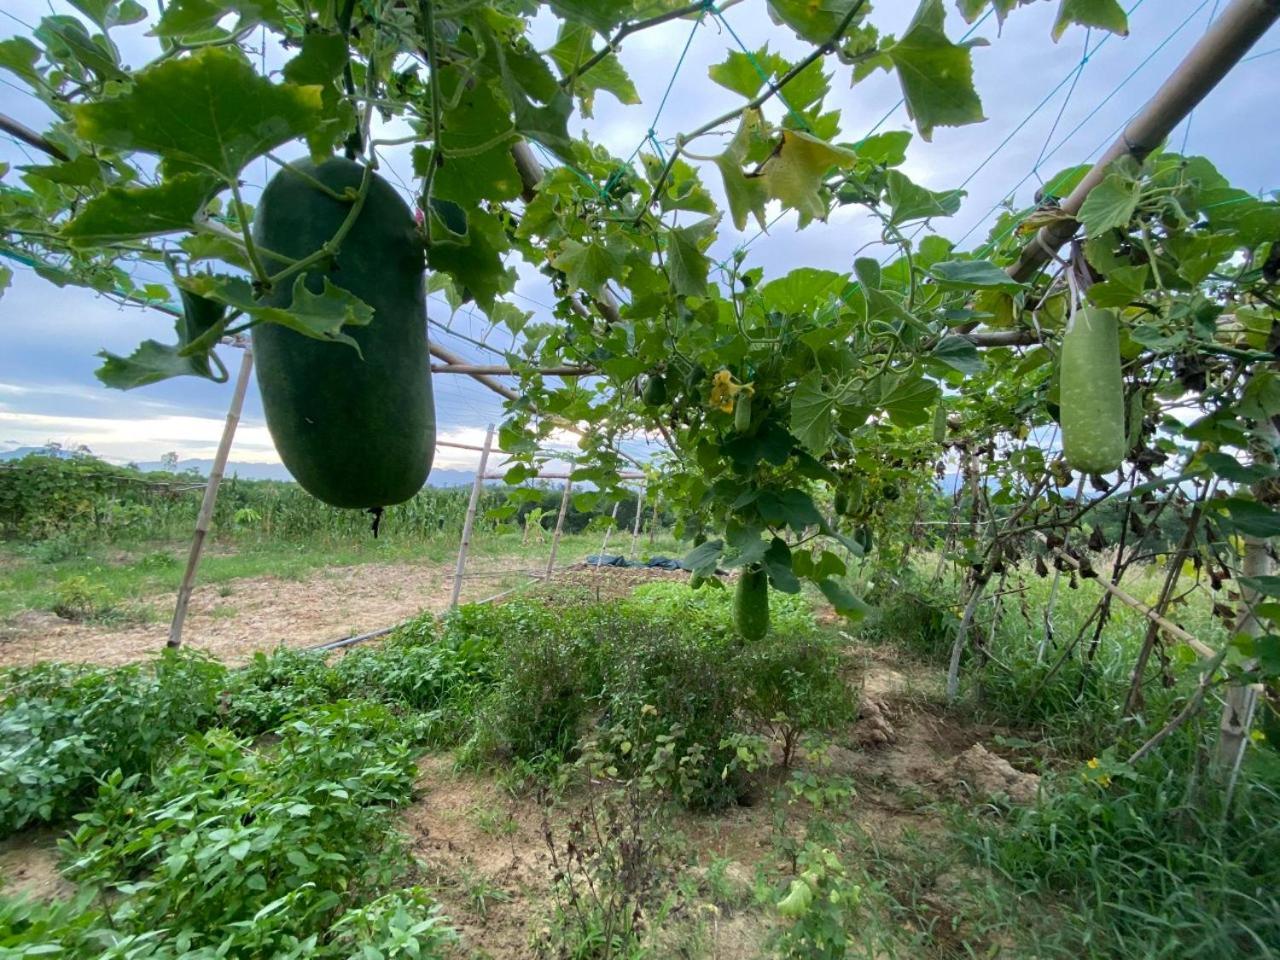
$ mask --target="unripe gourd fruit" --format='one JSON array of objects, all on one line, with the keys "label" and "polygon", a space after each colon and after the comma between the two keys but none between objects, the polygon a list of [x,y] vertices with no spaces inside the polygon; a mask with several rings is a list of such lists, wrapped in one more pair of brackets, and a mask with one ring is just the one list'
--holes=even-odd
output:
[{"label": "unripe gourd fruit", "polygon": [[1072,469],[1091,474],[1108,474],[1119,467],[1126,453],[1125,413],[1117,315],[1113,310],[1086,308],[1076,312],[1069,322],[1063,340],[1060,361],[1060,416],[1064,457]]},{"label": "unripe gourd fruit", "polygon": [[750,642],[762,640],[768,632],[769,620],[768,576],[762,565],[749,565],[743,569],[739,579],[735,596],[733,612],[735,629],[743,639]]},{"label": "unripe gourd fruit", "polygon": [[[390,184],[373,173],[362,208],[334,257],[322,259],[305,272],[306,289],[319,295],[325,280],[353,294],[375,310],[370,324],[343,329],[360,347],[308,337],[278,324],[262,324],[253,330],[253,348],[268,427],[285,466],[304,489],[327,504],[349,508],[378,508],[410,499],[422,486],[430,471],[435,445],[435,419],[429,361],[422,248],[411,211]],[[359,163],[332,157],[317,165],[303,160],[277,173],[263,192],[254,222],[254,238],[264,252],[267,270],[274,273],[288,266],[272,252],[297,261],[310,256],[333,238],[352,206],[319,188],[314,180],[338,195],[358,190],[366,170]],[[294,277],[277,283],[262,299],[270,305],[288,309],[293,299]]]}]

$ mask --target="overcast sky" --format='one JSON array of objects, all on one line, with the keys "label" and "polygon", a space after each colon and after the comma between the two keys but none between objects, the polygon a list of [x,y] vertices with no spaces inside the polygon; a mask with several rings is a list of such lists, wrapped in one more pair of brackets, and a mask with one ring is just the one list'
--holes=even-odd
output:
[{"label": "overcast sky", "polygon": [[[974,51],[976,80],[988,120],[980,125],[935,131],[933,143],[914,140],[905,172],[932,189],[951,189],[967,181],[969,194],[955,219],[935,222],[935,230],[972,248],[981,242],[1000,202],[1011,194],[1019,205],[1028,203],[1041,177],[1096,157],[1202,35],[1217,4],[1208,0],[1145,0],[1133,11],[1128,39],[1093,33],[1090,59],[1071,88],[1086,42],[1086,31],[1073,28],[1055,45],[1049,35],[1057,0],[1045,0],[1013,13],[999,32],[993,17],[975,33],[991,43]],[[186,377],[126,393],[101,388],[93,374],[100,348],[127,354],[144,338],[172,340],[172,320],[154,311],[120,307],[85,290],[57,288],[8,261],[15,281],[0,301],[0,448],[56,441],[83,444],[112,460],[151,460],[172,449],[185,457],[212,458],[231,389]],[[574,122],[616,153],[627,157],[652,126],[660,140],[671,138],[741,103],[739,98],[709,81],[706,71],[738,43],[711,21],[697,27],[680,21],[628,38],[620,56],[643,100],[642,106],[624,107],[603,92],[597,98],[594,120]],[[1235,184],[1249,191],[1280,190],[1280,101],[1276,97],[1280,31],[1272,31],[1192,119],[1187,152],[1208,155]],[[772,276],[804,264],[847,272],[855,252],[877,234],[867,215],[849,207],[798,233],[791,214],[750,245],[750,258]],[[890,113],[881,129],[911,129],[895,78],[881,73],[850,90],[847,69],[831,65],[837,73],[826,105],[843,108],[842,140],[857,140]],[[478,442],[487,422],[502,420],[502,400],[467,377],[436,375],[437,418],[441,437]],[[738,36],[752,50],[767,42],[786,55],[804,52],[790,34],[769,22],[763,0],[746,0],[724,14]],[[233,462],[277,462],[255,388],[250,391],[232,455]],[[59,0],[5,0],[0,11],[0,37],[25,32],[48,12],[75,12]],[[42,105],[0,73],[0,110],[39,130],[50,120]],[[514,303],[543,316],[552,296],[543,276],[525,268]],[[435,298],[428,304],[432,319],[472,338],[486,337],[487,321],[465,310],[453,316]],[[914,10],[914,1],[879,0],[871,19],[884,32],[901,32]],[[118,31],[126,64],[144,63],[153,47],[139,31]],[[0,160],[16,165],[44,159],[0,134]],[[409,184],[408,147],[383,155],[392,180]],[[464,355],[493,362],[481,350],[435,326],[431,336]],[[756,234],[754,224],[741,236],[726,221],[716,251],[721,257]],[[435,464],[449,468],[474,466],[473,454],[441,450]],[[654,116],[686,42],[690,46],[661,116]],[[539,22],[539,45],[549,45],[554,23]],[[955,38],[968,28],[954,13],[948,28]],[[719,177],[712,172],[704,181],[719,196]],[[693,148],[716,153],[715,138]],[[1186,131],[1181,127],[1172,139],[1178,149]],[[162,274],[145,273],[139,280],[163,280]],[[239,358],[223,353],[232,371]],[[5,179],[21,186],[14,171]]]}]

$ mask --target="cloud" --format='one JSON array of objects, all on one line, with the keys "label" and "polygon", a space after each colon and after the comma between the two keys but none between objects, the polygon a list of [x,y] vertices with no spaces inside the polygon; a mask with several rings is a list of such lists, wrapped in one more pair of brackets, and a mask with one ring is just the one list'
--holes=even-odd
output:
[{"label": "cloud", "polygon": [[[172,415],[138,418],[51,415],[37,412],[20,412],[0,409],[0,433],[22,445],[38,446],[50,440],[89,447],[94,453],[109,459],[126,460],[151,460],[175,449],[182,458],[210,458],[214,455],[225,421],[219,418]],[[265,424],[242,421],[237,431],[233,454],[238,461],[257,463],[280,463]]]}]

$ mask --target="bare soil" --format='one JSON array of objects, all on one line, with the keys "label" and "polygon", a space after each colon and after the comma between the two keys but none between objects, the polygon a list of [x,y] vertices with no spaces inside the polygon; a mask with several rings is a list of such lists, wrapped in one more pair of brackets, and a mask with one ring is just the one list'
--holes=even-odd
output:
[{"label": "bare soil", "polygon": [[57,868],[59,859],[56,841],[61,832],[52,827],[25,831],[0,843],[0,897],[26,897],[42,900],[69,897],[74,891],[74,886],[60,875]]},{"label": "bare soil", "polygon": [[[453,563],[399,563],[330,567],[298,580],[273,577],[244,578],[217,585],[198,586],[193,594],[183,634],[184,645],[206,652],[229,664],[246,663],[256,651],[268,651],[278,646],[307,647],[386,627],[427,611],[441,612],[449,606],[453,572]],[[0,626],[0,667],[23,666],[46,660],[114,665],[150,659],[166,644],[174,599],[167,592],[145,601],[153,614],[147,624],[117,626],[67,621],[50,613],[29,611]],[[595,589],[603,596],[621,596],[646,579],[688,577],[682,572],[604,567],[597,569],[572,568],[557,575],[555,585]],[[464,602],[488,597],[502,588],[491,579],[465,579],[461,596]],[[512,565],[513,580],[521,572],[517,563]]]}]

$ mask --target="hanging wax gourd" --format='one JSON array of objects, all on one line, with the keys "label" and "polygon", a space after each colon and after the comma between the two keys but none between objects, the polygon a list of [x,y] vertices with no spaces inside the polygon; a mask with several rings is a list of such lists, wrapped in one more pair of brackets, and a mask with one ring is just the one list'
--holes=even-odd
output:
[{"label": "hanging wax gourd", "polygon": [[1085,308],[1076,312],[1070,320],[1063,339],[1060,362],[1060,417],[1064,456],[1071,469],[1090,474],[1106,474],[1118,469],[1126,453],[1125,414],[1117,315],[1112,309]]}]

